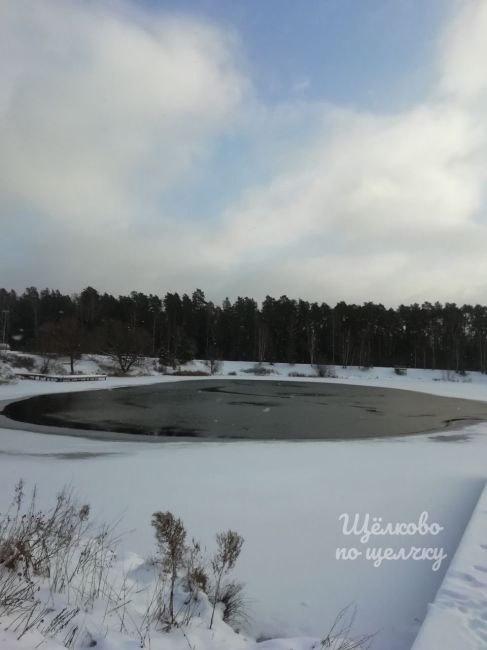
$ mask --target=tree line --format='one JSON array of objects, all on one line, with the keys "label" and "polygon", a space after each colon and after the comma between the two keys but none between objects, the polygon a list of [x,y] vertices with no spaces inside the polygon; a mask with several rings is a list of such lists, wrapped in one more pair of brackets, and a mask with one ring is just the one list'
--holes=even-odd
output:
[{"label": "tree line", "polygon": [[67,295],[55,290],[30,287],[20,294],[12,290],[0,289],[0,342],[8,343],[12,349],[34,352],[55,352],[73,357],[81,353],[132,352],[161,358],[164,363],[183,363],[193,358],[277,362],[370,366],[396,366],[453,370],[459,372],[470,370],[487,371],[487,306],[477,305],[440,304],[427,302],[390,308],[369,301],[359,305],[341,301],[334,305],[297,299],[267,297],[260,305],[253,298],[239,297],[232,303],[227,297],[220,305],[208,300],[202,290],[196,289],[192,294],[166,293],[164,297],[132,291],[129,295],[116,297],[87,286],[80,294]]}]

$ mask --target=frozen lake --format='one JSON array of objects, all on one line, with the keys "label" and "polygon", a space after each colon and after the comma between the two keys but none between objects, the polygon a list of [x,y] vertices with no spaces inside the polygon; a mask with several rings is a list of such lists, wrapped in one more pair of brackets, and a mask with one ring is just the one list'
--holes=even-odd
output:
[{"label": "frozen lake", "polygon": [[217,379],[156,384],[151,386],[125,387],[112,390],[95,390],[36,396],[7,406],[3,413],[17,421],[44,426],[73,427],[85,430],[162,437],[240,439],[343,439],[392,436],[440,430],[487,419],[487,405],[483,402],[422,394],[405,390],[312,382],[232,380]]}]

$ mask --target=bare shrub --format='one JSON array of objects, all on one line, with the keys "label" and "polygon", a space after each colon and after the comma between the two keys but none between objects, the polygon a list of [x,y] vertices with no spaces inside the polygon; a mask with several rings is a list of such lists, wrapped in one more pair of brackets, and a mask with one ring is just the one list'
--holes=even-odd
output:
[{"label": "bare shrub", "polygon": [[468,377],[467,373],[461,374],[463,373],[451,370],[441,370],[441,381],[456,382],[468,383],[471,382],[471,378]]},{"label": "bare shrub", "polygon": [[251,622],[248,600],[244,596],[244,584],[239,582],[231,581],[222,586],[219,599],[223,606],[223,620],[235,630],[238,631],[242,627],[249,627]]},{"label": "bare shrub", "polygon": [[4,361],[0,358],[0,384],[5,383],[10,383],[15,382],[16,378],[15,372],[11,366],[8,362]]},{"label": "bare shrub", "polygon": [[28,503],[24,508],[24,483],[20,480],[15,489],[15,495],[9,512],[0,519],[0,564],[10,570],[20,572],[26,578],[40,576],[52,579],[56,577],[55,565],[69,548],[85,531],[85,525],[89,512],[88,506],[79,506],[73,498],[72,491],[65,487],[58,495],[55,506],[46,512],[37,509],[35,487]]},{"label": "bare shrub", "polygon": [[205,361],[204,360],[204,364],[209,370],[210,375],[214,375],[220,373],[222,368],[222,362],[218,360],[214,359],[210,359]]},{"label": "bare shrub", "polygon": [[198,589],[207,594],[209,593],[209,577],[207,569],[207,563],[203,555],[200,543],[193,539],[191,545],[186,549],[186,553],[184,563],[186,574],[186,579],[189,591],[190,590]]},{"label": "bare shrub", "polygon": [[189,584],[193,585],[205,593],[208,593],[209,585],[209,578],[208,574],[205,569],[201,566],[197,566],[189,573]]},{"label": "bare shrub", "polygon": [[[29,498],[25,497],[23,481],[19,481],[15,488],[14,497],[8,511],[0,516],[0,616],[12,615],[11,628],[19,639],[31,630],[36,629],[45,637],[59,638],[67,649],[73,647],[82,631],[78,622],[74,620],[81,609],[92,607],[96,598],[109,598],[110,590],[108,576],[115,554],[115,546],[118,540],[113,536],[114,527],[107,526],[95,527],[90,521],[90,509],[88,505],[78,503],[70,488],[65,488],[57,495],[55,504],[47,510],[38,509],[35,487]],[[67,604],[61,611],[45,605],[44,599],[38,596],[41,585],[48,588],[51,593],[65,594]]]},{"label": "bare shrub", "polygon": [[335,366],[334,365],[320,364],[316,364],[312,366],[318,377],[325,378],[337,378]]},{"label": "bare shrub", "polygon": [[22,354],[7,353],[3,356],[7,362],[12,368],[23,369],[30,371],[33,371],[35,368],[35,359],[34,357]]},{"label": "bare shrub", "polygon": [[43,353],[40,358],[39,367],[38,371],[42,374],[54,374],[61,375],[66,374],[66,369],[55,354],[51,353]]},{"label": "bare shrub", "polygon": [[79,539],[75,545],[70,547],[70,553],[65,554],[64,562],[59,573],[64,579],[62,589],[65,593],[74,588],[74,602],[85,608],[92,608],[96,599],[107,595],[110,589],[108,581],[111,568],[116,557],[115,547],[119,539],[114,536],[114,527],[104,524],[98,529],[96,533],[85,539]]},{"label": "bare shrub", "polygon": [[159,363],[160,367],[166,369],[171,368],[175,370],[177,366],[177,360],[174,353],[169,351],[169,349],[165,347],[162,347],[159,352]]},{"label": "bare shrub", "polygon": [[[248,621],[247,604],[243,596],[243,585],[231,582],[223,585],[223,579],[234,567],[241,550],[243,539],[238,533],[230,530],[216,535],[217,549],[210,563],[199,545],[194,539],[186,546],[186,531],[182,521],[169,512],[155,512],[152,518],[152,524],[155,529],[158,550],[158,554],[152,562],[156,568],[160,567],[158,592],[150,600],[148,607],[151,611],[146,614],[147,621],[163,625],[163,629],[168,631],[175,626],[187,626],[200,609],[202,592],[209,596],[212,607],[210,630],[213,623],[216,605],[222,602],[224,620],[237,626]],[[210,565],[214,580],[211,584],[208,569]]]},{"label": "bare shrub", "polygon": [[185,593],[180,610],[180,618],[182,625],[188,625],[193,617],[197,612],[201,601],[200,597],[201,593],[209,594],[210,590],[210,582],[207,567],[207,562],[201,548],[200,543],[193,539],[191,544],[186,550],[185,556],[183,561],[185,574],[182,583]]},{"label": "bare shrub", "polygon": [[312,375],[300,372],[293,371],[288,373],[288,377],[299,378],[309,378],[314,377],[317,375]]},{"label": "bare shrub", "polygon": [[217,534],[216,538],[217,542],[217,549],[211,563],[213,573],[215,580],[213,599],[213,605],[211,618],[209,628],[212,628],[216,606],[217,603],[220,602],[222,581],[223,576],[226,575],[233,569],[240,554],[244,539],[235,531],[229,530],[225,532]]},{"label": "bare shrub", "polygon": [[19,481],[15,489],[15,495],[9,511],[0,518],[0,569],[5,569],[0,576],[0,592],[6,589],[4,582],[14,586],[8,572],[22,577],[25,585],[31,585],[38,577],[46,580],[52,592],[65,594],[75,604],[85,608],[93,605],[95,599],[102,596],[115,555],[117,539],[114,535],[114,528],[106,525],[96,528],[90,520],[90,509],[88,505],[77,503],[70,488],[65,488],[57,495],[55,506],[45,511],[37,509],[35,488],[26,504],[23,481]]},{"label": "bare shrub", "polygon": [[51,364],[53,360],[53,356],[49,354],[45,354],[42,358],[40,367],[39,369],[40,373],[44,374],[48,374],[50,370]]},{"label": "bare shrub", "polygon": [[262,363],[258,363],[253,365],[253,366],[249,368],[241,369],[241,373],[242,372],[249,374],[253,374],[256,376],[264,376],[272,374],[275,372],[273,369],[265,367]]},{"label": "bare shrub", "polygon": [[179,570],[183,565],[183,561],[186,551],[185,541],[186,535],[186,531],[180,518],[175,518],[171,512],[155,512],[152,517],[152,524],[155,529],[155,534],[164,573],[169,577],[170,583],[169,590],[168,619],[161,622],[167,623],[169,627],[175,624],[174,593]]}]

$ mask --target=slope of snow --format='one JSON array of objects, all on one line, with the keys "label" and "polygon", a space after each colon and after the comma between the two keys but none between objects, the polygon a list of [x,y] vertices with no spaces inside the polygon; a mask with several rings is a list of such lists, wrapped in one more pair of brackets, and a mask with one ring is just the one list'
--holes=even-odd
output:
[{"label": "slope of snow", "polygon": [[431,650],[436,647],[445,650],[476,650],[487,646],[487,485],[483,491],[461,541],[435,599],[421,628],[412,650]]},{"label": "slope of snow", "polygon": [[[259,644],[244,634],[238,634],[223,621],[217,607],[212,629],[209,629],[212,607],[206,595],[200,592],[194,607],[194,615],[189,625],[164,632],[159,629],[157,623],[152,623],[150,637],[144,622],[144,614],[153,602],[154,595],[160,587],[156,569],[133,553],[117,559],[109,572],[108,579],[112,588],[112,599],[108,603],[102,599],[95,600],[93,604],[82,607],[62,629],[46,633],[49,624],[56,613],[74,609],[73,588],[70,596],[51,593],[45,581],[39,580],[40,589],[34,595],[44,612],[42,621],[25,632],[25,619],[19,619],[18,613],[2,617],[0,629],[0,648],[10,650],[17,648],[24,650],[40,647],[55,650],[66,647],[62,642],[74,631],[72,648],[96,647],[105,650],[125,649],[132,650],[143,647],[153,650],[185,650],[189,647],[204,650],[255,650]],[[295,650],[307,650],[319,643],[319,639],[287,639],[286,644],[292,643]],[[264,645],[269,650],[278,650],[278,642],[273,641]],[[176,590],[176,604],[180,604]]]},{"label": "slope of snow", "polygon": [[[13,486],[20,476],[39,487],[39,499],[49,501],[63,484],[70,483],[81,497],[91,503],[99,517],[111,521],[122,517],[122,528],[129,531],[123,542],[123,551],[135,550],[144,557],[154,550],[150,519],[152,512],[167,508],[182,518],[191,534],[211,548],[215,531],[232,528],[245,536],[244,551],[237,567],[237,577],[245,582],[251,610],[253,637],[287,637],[287,641],[258,644],[262,650],[306,650],[327,631],[338,611],[353,601],[358,609],[356,628],[359,633],[379,632],[372,647],[376,650],[409,650],[444,575],[487,478],[487,424],[478,424],[460,432],[386,440],[302,442],[175,442],[158,445],[93,440],[31,433],[27,431],[0,430],[0,511],[5,508]],[[337,561],[336,548],[351,545],[350,538],[344,537],[338,517],[343,513],[368,513],[392,522],[415,522],[423,511],[445,528],[433,543],[444,548],[448,557],[436,573],[428,562],[389,561],[376,568],[367,560]],[[340,379],[312,379],[408,389],[448,396],[487,399],[487,378],[471,372],[465,381],[448,382],[441,371],[409,370],[406,377],[395,375],[393,369],[335,369]],[[30,381],[0,386],[0,400],[10,400],[33,394],[109,388],[125,385],[189,379],[155,376],[135,378],[109,378],[106,383],[50,384]],[[311,379],[288,378],[288,372],[312,373],[310,367],[275,364],[270,379],[307,381]],[[254,364],[227,361],[221,373],[237,372],[236,377],[255,378],[240,371]],[[160,648],[188,648],[187,640],[162,638]],[[197,650],[217,650],[199,637],[194,639]],[[234,638],[222,642],[227,650],[242,648]],[[406,543],[425,546],[424,539],[411,536]],[[393,545],[397,540],[383,540],[381,546]],[[95,371],[92,365],[83,371]]]}]

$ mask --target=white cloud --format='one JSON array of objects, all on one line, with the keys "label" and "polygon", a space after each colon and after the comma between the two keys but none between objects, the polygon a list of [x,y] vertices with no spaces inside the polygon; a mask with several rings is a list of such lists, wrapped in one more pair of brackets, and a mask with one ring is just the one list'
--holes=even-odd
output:
[{"label": "white cloud", "polygon": [[[482,259],[487,242],[486,205],[487,133],[487,71],[482,63],[487,57],[487,7],[483,1],[461,2],[440,43],[437,83],[426,99],[402,113],[382,115],[302,102],[270,108],[248,100],[251,88],[240,68],[237,43],[216,28],[187,17],[150,16],[125,4],[0,0],[0,222],[23,238],[30,259],[4,265],[1,284],[23,285],[38,284],[74,289],[90,284],[112,291],[159,291],[203,287],[210,296],[275,293],[329,300],[381,300],[390,304],[426,299],[485,301],[487,268]],[[256,148],[274,169],[271,179],[245,189],[210,223],[192,217],[186,220],[161,212],[159,198],[172,188],[184,193],[211,143],[230,124],[266,144]],[[306,139],[290,137],[291,126],[310,121]],[[33,219],[40,224],[33,234]]]},{"label": "white cloud", "polygon": [[443,92],[464,102],[487,101],[487,76],[484,63],[487,59],[487,3],[483,0],[462,0],[458,5],[459,10],[453,18],[444,35],[444,46],[440,86]]},{"label": "white cloud", "polygon": [[424,106],[394,117],[365,116],[348,112],[335,117],[332,137],[327,133],[317,139],[314,149],[299,170],[289,172],[275,179],[270,186],[249,195],[242,206],[229,215],[231,226],[222,236],[235,249],[260,247],[265,249],[288,244],[330,228],[339,231],[348,240],[372,236],[388,240],[393,236],[414,236],[415,228],[434,233],[464,225],[481,205],[485,135],[464,110],[443,105]]},{"label": "white cloud", "polygon": [[486,195],[487,167],[487,95],[487,70],[479,63],[487,57],[487,11],[485,3],[473,2],[457,15],[443,40],[439,58],[440,77],[428,100],[403,112],[390,115],[375,115],[324,106],[327,127],[315,134],[315,142],[296,168],[277,175],[268,186],[249,192],[239,205],[231,208],[215,246],[227,251],[229,265],[234,265],[236,278],[242,271],[240,261],[247,256],[253,263],[253,286],[259,291],[258,269],[259,262],[266,285],[272,283],[276,292],[335,300],[345,297],[358,301],[376,299],[391,303],[420,299],[467,300],[485,301],[486,282],[481,279],[483,251],[487,245]]},{"label": "white cloud", "polygon": [[133,220],[136,212],[154,209],[157,196],[190,169],[208,140],[229,118],[240,102],[245,89],[245,81],[236,69],[230,39],[209,25],[186,18],[182,19],[162,15],[149,17],[122,4],[85,3],[68,0],[61,3],[50,0],[4,0],[1,5],[0,24],[1,93],[0,110],[0,193],[4,200],[17,205],[19,212],[34,213],[50,221],[82,220],[95,226]]}]

